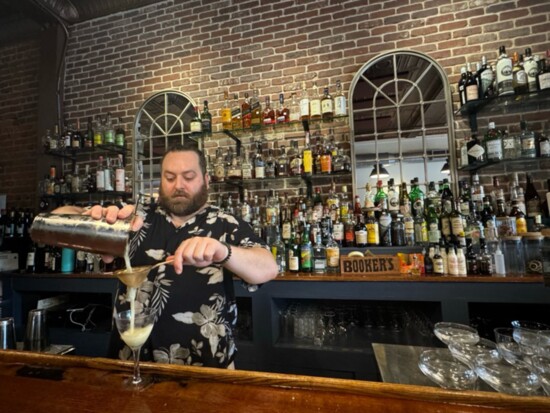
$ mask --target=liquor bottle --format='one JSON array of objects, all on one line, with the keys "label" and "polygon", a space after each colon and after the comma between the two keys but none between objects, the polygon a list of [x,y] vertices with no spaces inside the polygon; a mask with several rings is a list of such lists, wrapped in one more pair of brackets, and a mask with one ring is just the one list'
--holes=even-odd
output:
[{"label": "liquor bottle", "polygon": [[388,196],[387,194],[388,202],[388,211],[393,215],[398,213],[400,208],[399,198],[399,194],[394,184],[394,180],[395,179],[391,178],[388,181]]},{"label": "liquor bottle", "polygon": [[289,167],[289,174],[292,176],[301,176],[303,167],[301,154],[298,148],[298,142],[295,140],[291,140],[291,146],[288,151]]},{"label": "liquor bottle", "polygon": [[[227,90],[225,90],[224,93],[224,100],[223,105],[221,109],[222,127],[225,130],[232,130],[232,114],[231,107],[229,101],[229,95]],[[239,106],[239,112],[240,110],[240,104]]]},{"label": "liquor bottle", "polygon": [[117,160],[115,168],[115,191],[120,192],[125,192],[126,181],[124,164],[123,159],[123,155],[119,153]]},{"label": "liquor bottle", "polygon": [[489,242],[497,241],[496,218],[493,208],[491,204],[490,197],[486,196],[483,199],[483,209],[481,215],[481,221],[484,229],[485,239]]},{"label": "liquor bottle", "polygon": [[324,95],[321,100],[321,104],[322,120],[325,121],[330,122],[333,120],[334,114],[334,104],[332,96],[329,93],[329,88],[327,87],[325,88],[324,89]]},{"label": "liquor bottle", "polygon": [[312,244],[310,238],[310,224],[305,224],[302,234],[301,238],[300,249],[300,266],[301,272],[312,272]]},{"label": "liquor bottle", "polygon": [[226,175],[226,167],[222,148],[217,148],[216,153],[216,158],[214,162],[214,174],[211,179],[215,182],[224,182]]},{"label": "liquor bottle", "polygon": [[317,232],[315,239],[315,243],[312,250],[312,267],[313,273],[322,274],[327,273],[327,255],[326,248],[321,241],[321,232]]},{"label": "liquor bottle", "polygon": [[36,271],[36,254],[37,248],[35,243],[31,243],[26,255],[26,272],[29,273],[35,273]]},{"label": "liquor bottle", "polygon": [[427,222],[425,218],[423,213],[418,213],[414,218],[414,229],[415,245],[423,245],[428,243],[428,231]]},{"label": "liquor bottle", "polygon": [[80,121],[78,118],[76,121],[76,129],[73,130],[72,135],[71,148],[74,150],[78,150],[82,149],[83,145],[83,138],[80,129]]},{"label": "liquor bottle", "polygon": [[319,120],[322,118],[321,105],[321,98],[319,94],[318,87],[316,82],[314,82],[312,88],[309,98],[310,111],[309,116],[309,120]]},{"label": "liquor bottle", "polygon": [[435,205],[430,201],[428,199],[427,203],[428,207],[427,214],[427,219],[428,241],[431,244],[439,244],[441,235],[439,227],[439,218],[437,213],[435,209]]},{"label": "liquor bottle", "polygon": [[346,216],[351,212],[353,207],[350,200],[348,196],[348,189],[347,185],[343,185],[342,187],[342,191],[339,196],[340,200],[339,205],[340,206],[339,215],[342,218]]},{"label": "liquor bottle", "polygon": [[523,188],[519,185],[519,181],[518,174],[514,173],[512,176],[510,188],[510,202],[516,201],[519,209],[525,214],[528,212],[526,208],[524,192]]},{"label": "liquor bottle", "polygon": [[538,134],[536,145],[536,156],[542,158],[550,158],[550,127],[547,126],[545,132]]},{"label": "liquor bottle", "polygon": [[290,105],[288,109],[288,121],[291,122],[297,122],[301,120],[300,103],[297,98],[296,93],[292,92],[294,93],[291,94]]},{"label": "liquor bottle", "polygon": [[203,135],[208,137],[212,136],[212,116],[209,110],[208,105],[208,101],[204,99],[203,106],[203,110],[201,114],[202,131]]},{"label": "liquor bottle", "polygon": [[332,236],[325,248],[326,254],[326,265],[327,263],[326,269],[327,273],[332,274],[340,272],[340,247],[336,241]]},{"label": "liquor bottle", "polygon": [[94,146],[99,146],[104,144],[104,131],[101,119],[101,116],[97,115],[96,118],[94,129]]},{"label": "liquor bottle", "polygon": [[83,142],[83,147],[86,148],[92,148],[94,143],[94,133],[92,123],[92,118],[88,116],[87,123],[87,128],[85,132],[84,131]]},{"label": "liquor bottle", "polygon": [[126,134],[123,126],[122,119],[120,116],[118,119],[117,126],[115,130],[115,145],[119,147],[125,147],[126,143]]},{"label": "liquor bottle", "polygon": [[285,106],[284,99],[284,93],[280,93],[279,96],[279,103],[277,107],[276,114],[276,123],[285,123],[289,122],[290,119],[289,114],[289,109]]},{"label": "liquor bottle", "polygon": [[467,243],[466,252],[465,256],[466,260],[467,274],[472,276],[474,275],[478,275],[479,273],[479,267],[478,254],[474,251],[472,246],[471,243]]},{"label": "liquor bottle", "polygon": [[512,73],[513,79],[513,89],[515,94],[521,94],[529,92],[528,79],[523,64],[523,56],[518,54],[517,52],[514,52],[512,61],[513,61]]},{"label": "liquor bottle", "polygon": [[313,173],[313,161],[312,150],[310,145],[309,132],[305,132],[305,142],[304,147],[302,153],[302,171],[304,176],[310,177]]},{"label": "liquor bottle", "polygon": [[[227,166],[226,164],[226,178],[229,180],[242,180],[242,166],[241,157],[236,154],[234,156],[231,151],[231,153],[228,157],[229,161]],[[266,162],[266,177],[267,175],[267,160]]]},{"label": "liquor bottle", "polygon": [[521,158],[536,158],[536,144],[535,135],[533,131],[528,130],[526,121],[522,120],[520,123],[521,131]]},{"label": "liquor bottle", "polygon": [[418,178],[414,178],[411,182],[411,192],[409,195],[413,211],[413,216],[419,215],[423,215],[424,213],[425,196],[424,192],[420,188],[418,182]]},{"label": "liquor bottle", "polygon": [[480,82],[481,86],[480,94],[480,98],[491,98],[494,94],[494,75],[493,71],[491,67],[487,65],[487,61],[485,56],[482,56],[481,66],[481,70],[479,73]]},{"label": "liquor bottle", "polygon": [[329,191],[329,195],[326,199],[326,206],[329,212],[330,218],[332,222],[335,222],[339,213],[340,205],[340,199],[336,191],[336,187],[334,182],[333,182]]},{"label": "liquor bottle", "polygon": [[505,46],[500,46],[499,51],[499,57],[497,61],[496,68],[496,76],[497,90],[499,96],[512,94],[514,93],[513,85],[512,64],[512,60],[507,56]]},{"label": "liquor bottle", "polygon": [[344,237],[344,225],[343,218],[340,217],[345,217],[349,214],[346,213],[345,215],[338,215],[336,221],[333,222],[332,229],[332,236],[330,239],[339,247],[343,245]]},{"label": "liquor bottle", "polygon": [[378,220],[380,240],[380,246],[392,246],[392,234],[391,230],[392,218],[387,209],[387,199],[383,198],[380,202],[380,215]]},{"label": "liquor bottle", "polygon": [[193,138],[198,138],[202,136],[202,122],[200,117],[198,105],[195,109],[194,115],[190,122],[190,128],[191,134]]},{"label": "liquor bottle", "polygon": [[[383,188],[383,184],[382,180],[378,180],[377,183],[377,189],[376,194],[374,200],[374,205],[376,209],[380,211],[382,207],[387,205],[387,195]],[[378,216],[381,214],[377,214]]]},{"label": "liquor bottle", "polygon": [[433,262],[433,275],[436,276],[442,276],[445,274],[444,265],[444,261],[442,256],[440,252],[440,247],[441,246],[437,245],[434,248],[434,252],[432,260]]},{"label": "liquor bottle", "polygon": [[[243,128],[243,124],[244,120],[242,116],[242,109],[238,99],[238,93],[233,94],[233,99],[231,103],[227,102],[229,110],[225,107],[225,102],[222,111],[222,116],[225,116],[224,128],[229,126],[229,130],[238,130]],[[244,107],[245,103],[241,106]]]},{"label": "liquor bottle", "polygon": [[265,174],[265,163],[263,157],[262,150],[262,146],[261,142],[256,142],[256,153],[254,159],[254,178],[259,179],[263,179],[266,177]]},{"label": "liquor bottle", "polygon": [[332,152],[329,146],[330,145],[324,145],[322,149],[322,152],[320,156],[321,171],[321,174],[330,174],[332,171]]},{"label": "liquor bottle", "polygon": [[[54,140],[52,135],[50,129],[46,129],[46,132],[43,141],[44,152],[46,153],[50,151],[51,150],[55,150],[57,146],[57,141],[54,142],[56,143],[52,143]],[[53,149],[52,147],[53,144]]]},{"label": "liquor bottle", "polygon": [[503,155],[503,159],[507,160],[510,159],[518,159],[521,155],[521,139],[519,134],[510,134],[506,131],[503,131],[502,137]]},{"label": "liquor bottle", "polygon": [[247,151],[244,151],[243,157],[241,163],[241,175],[243,180],[253,179],[253,166],[251,162]]},{"label": "liquor bottle", "polygon": [[540,59],[539,64],[539,70],[537,76],[537,86],[538,90],[545,90],[550,88],[550,66],[547,66],[546,61],[546,59]]},{"label": "liquor bottle", "polygon": [[487,246],[484,240],[482,238],[480,245],[481,245],[481,249],[477,259],[478,265],[479,274],[485,276],[493,276],[494,274],[493,258],[488,251]]},{"label": "liquor bottle", "polygon": [[373,209],[374,207],[374,200],[376,193],[376,188],[372,188],[370,182],[367,182],[365,186],[365,191],[364,208],[368,210]]},{"label": "liquor bottle", "polygon": [[455,247],[451,245],[448,252],[447,256],[448,270],[449,275],[454,276],[458,276],[459,274],[458,264],[458,260]]},{"label": "liquor bottle", "polygon": [[358,247],[366,247],[368,242],[367,239],[368,230],[367,229],[364,222],[363,215],[359,216],[358,215],[358,219],[355,225],[354,233],[355,237],[355,246]]},{"label": "liquor bottle", "polygon": [[[423,250],[424,270],[424,274],[429,276],[434,274],[434,266],[433,259],[430,257],[434,255],[433,251],[433,247],[430,247],[428,253],[424,248]],[[431,255],[430,251],[432,251]]]},{"label": "liquor bottle", "polygon": [[91,173],[89,164],[85,164],[85,177],[86,175],[85,183],[86,181],[85,186],[88,193],[93,193],[97,191],[96,185],[97,177]]},{"label": "liquor bottle", "polygon": [[450,213],[451,209],[452,211],[452,206],[454,202],[454,196],[452,192],[450,186],[448,178],[444,178],[442,182],[441,188],[441,193],[440,197],[441,201],[441,207],[442,211],[445,210]]},{"label": "liquor bottle", "polygon": [[499,161],[503,159],[503,149],[502,136],[500,131],[496,129],[494,122],[489,122],[488,129],[486,133],[484,138],[486,149],[486,155],[488,161]]},{"label": "liquor bottle", "polygon": [[515,228],[516,232],[515,235],[521,235],[527,232],[527,222],[525,217],[525,213],[518,207],[518,201],[512,201],[512,207],[510,212],[510,216],[515,220]]},{"label": "liquor bottle", "polygon": [[525,49],[524,64],[524,69],[527,75],[528,91],[531,92],[537,92],[537,84],[538,64],[532,55],[532,51],[529,47]]},{"label": "liquor bottle", "polygon": [[401,189],[399,195],[399,211],[404,217],[411,213],[411,205],[406,183],[407,182],[402,182],[401,185]]},{"label": "liquor bottle", "polygon": [[105,191],[114,191],[115,179],[115,173],[113,168],[112,163],[110,158],[106,158],[104,173],[105,187]]},{"label": "liquor bottle", "polygon": [[265,125],[271,125],[275,123],[276,121],[275,116],[275,112],[271,105],[270,97],[266,95],[265,100],[265,105],[263,111],[262,117],[263,119],[262,123]]},{"label": "liquor bottle", "polygon": [[[241,106],[242,122],[242,128],[247,129],[251,128],[251,118],[252,116],[251,105],[248,92],[244,92],[244,100]],[[235,124],[233,124],[234,128]]]},{"label": "liquor bottle", "polygon": [[486,152],[483,146],[479,140],[477,136],[477,132],[472,131],[472,135],[470,140],[468,141],[467,146],[468,161],[468,165],[474,165],[486,162]]},{"label": "liquor bottle", "polygon": [[457,259],[457,275],[460,276],[467,276],[467,271],[466,260],[463,249],[462,248],[458,248],[456,253]]},{"label": "liquor bottle", "polygon": [[263,113],[257,89],[253,89],[253,95],[250,101],[251,119],[251,129],[260,129],[262,125],[263,121]]},{"label": "liquor bottle", "polygon": [[105,122],[104,133],[104,144],[109,145],[114,145],[115,141],[115,131],[112,122],[111,114],[109,111],[106,116]]},{"label": "liquor bottle", "polygon": [[[346,247],[351,247],[355,246],[355,222],[350,213],[345,219],[344,224],[344,235],[343,246]],[[357,218],[357,216],[361,216],[361,214],[359,215],[355,215]]]},{"label": "liquor bottle", "polygon": [[431,202],[434,206],[437,215],[440,215],[442,207],[441,206],[441,196],[437,190],[435,186],[435,182],[434,181],[430,181],[428,185],[428,189],[426,195],[426,203]]},{"label": "liquor bottle", "polygon": [[401,214],[396,213],[392,215],[391,228],[391,240],[392,246],[406,246],[407,244],[405,233],[405,226],[403,222],[403,218]]},{"label": "liquor bottle", "polygon": [[274,178],[276,175],[276,164],[275,159],[273,155],[273,151],[270,147],[268,150],[268,154],[265,161],[265,177],[268,178]]},{"label": "liquor bottle", "polygon": [[300,102],[300,120],[304,121],[305,120],[309,120],[310,118],[310,99],[309,94],[307,90],[305,81],[303,81],[302,84],[302,88]]},{"label": "liquor bottle", "polygon": [[526,174],[526,181],[525,200],[527,216],[534,218],[542,215],[541,204],[541,200],[535,187],[531,179],[530,174]]},{"label": "liquor bottle", "polygon": [[105,191],[105,170],[103,164],[103,156],[99,156],[98,164],[96,172],[96,191],[101,192]]},{"label": "liquor bottle", "polygon": [[550,179],[547,179],[547,190],[546,194],[545,199],[541,207],[542,210],[545,215],[545,217],[550,218]]},{"label": "liquor bottle", "polygon": [[294,228],[291,233],[291,237],[289,241],[288,250],[288,259],[287,261],[288,265],[288,269],[290,272],[297,273],[300,271],[300,259],[301,261],[300,252],[300,245],[296,239],[296,233]]},{"label": "liquor bottle", "polygon": [[477,209],[479,210],[482,208],[483,198],[485,195],[483,186],[480,182],[479,174],[475,173],[472,176],[471,199],[475,204]]},{"label": "liquor bottle", "polygon": [[[369,246],[376,246],[380,245],[380,229],[379,224],[375,216],[374,211],[371,210],[367,211],[366,226],[366,241]],[[357,245],[357,231],[356,234],[356,246],[365,246],[367,245]],[[364,219],[362,215],[358,218],[361,220]]]},{"label": "liquor bottle", "polygon": [[276,175],[279,177],[284,177],[288,176],[289,172],[289,160],[286,153],[286,149],[284,145],[282,145],[280,149],[280,153],[278,157],[277,157],[275,161],[276,163]]},{"label": "liquor bottle", "polygon": [[334,117],[347,116],[347,105],[346,98],[342,91],[341,81],[337,79],[336,84],[336,93],[334,97]]},{"label": "liquor bottle", "polygon": [[472,101],[479,99],[479,85],[477,80],[473,73],[471,71],[467,69],[467,75],[465,85],[466,100],[467,102]]},{"label": "liquor bottle", "polygon": [[461,75],[457,85],[458,95],[459,93],[460,104],[462,105],[466,104],[467,100],[466,93],[467,70],[465,66],[464,65],[460,70]]}]

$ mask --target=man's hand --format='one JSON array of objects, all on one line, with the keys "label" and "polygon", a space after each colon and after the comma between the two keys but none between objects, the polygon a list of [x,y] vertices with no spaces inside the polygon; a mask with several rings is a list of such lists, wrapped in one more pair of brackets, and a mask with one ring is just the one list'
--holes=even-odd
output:
[{"label": "man's hand", "polygon": [[189,265],[199,267],[204,267],[210,265],[214,262],[219,262],[226,258],[229,252],[226,246],[216,239],[204,237],[192,237],[182,242],[174,254],[174,261],[173,265],[176,273],[181,275],[184,265]]},{"label": "man's hand", "polygon": [[[128,218],[134,213],[135,205],[127,205],[120,209],[116,206],[103,207],[100,205],[95,205],[83,214],[89,215],[93,218],[99,220],[105,218],[106,222],[112,224],[119,220],[123,220]],[[131,230],[135,232],[139,230],[143,225],[143,219],[136,215],[132,222]]]}]

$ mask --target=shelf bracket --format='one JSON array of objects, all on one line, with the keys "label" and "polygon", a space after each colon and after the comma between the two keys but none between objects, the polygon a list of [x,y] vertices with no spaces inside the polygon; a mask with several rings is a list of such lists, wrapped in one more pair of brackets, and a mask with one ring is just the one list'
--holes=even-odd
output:
[{"label": "shelf bracket", "polygon": [[239,156],[241,155],[241,147],[242,145],[241,140],[230,131],[226,129],[224,129],[224,133],[228,136],[234,141],[236,142],[236,155]]}]

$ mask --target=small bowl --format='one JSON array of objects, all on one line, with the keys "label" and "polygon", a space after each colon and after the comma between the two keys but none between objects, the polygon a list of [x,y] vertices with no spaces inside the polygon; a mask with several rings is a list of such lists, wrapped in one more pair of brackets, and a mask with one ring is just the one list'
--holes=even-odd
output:
[{"label": "small bowl", "polygon": [[456,359],[469,366],[473,369],[475,362],[475,356],[486,353],[491,351],[496,350],[497,346],[495,342],[484,338],[481,338],[478,343],[473,344],[465,343],[450,343],[448,347],[452,354]]},{"label": "small bowl", "polygon": [[462,324],[449,322],[437,322],[434,327],[434,333],[444,344],[448,345],[451,343],[459,343],[476,344],[480,339],[477,330],[470,326]]},{"label": "small bowl", "polygon": [[541,381],[542,386],[547,396],[550,396],[550,359],[545,357],[537,356],[533,356],[531,361],[533,366]]},{"label": "small bowl", "polygon": [[518,361],[513,365],[504,360],[497,351],[491,351],[475,357],[475,371],[479,377],[495,390],[499,392],[513,395],[526,396],[538,395],[541,384],[541,379],[536,373],[532,372],[526,363]]},{"label": "small bowl", "polygon": [[421,371],[431,380],[442,388],[456,390],[471,390],[475,388],[477,376],[473,369],[456,360],[452,355],[448,349],[433,349],[423,351],[419,358],[418,365]]}]

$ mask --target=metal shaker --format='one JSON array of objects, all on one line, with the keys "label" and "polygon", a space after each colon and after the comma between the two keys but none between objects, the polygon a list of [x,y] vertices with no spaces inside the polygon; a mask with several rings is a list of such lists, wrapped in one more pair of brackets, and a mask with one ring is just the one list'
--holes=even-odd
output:
[{"label": "metal shaker", "polygon": [[5,349],[16,349],[16,341],[14,320],[11,316],[6,318],[0,318],[0,350]]},{"label": "metal shaker", "polygon": [[63,214],[41,213],[35,217],[30,230],[30,236],[34,242],[54,246],[70,248],[77,250],[120,257],[124,256],[130,233],[131,225],[130,220],[126,221],[119,220],[112,224],[108,223],[104,220],[97,220],[88,215],[72,214]]},{"label": "metal shaker", "polygon": [[33,309],[29,311],[24,342],[24,349],[32,351],[46,351],[49,346],[49,338],[46,320],[46,315],[47,313],[45,309]]}]

